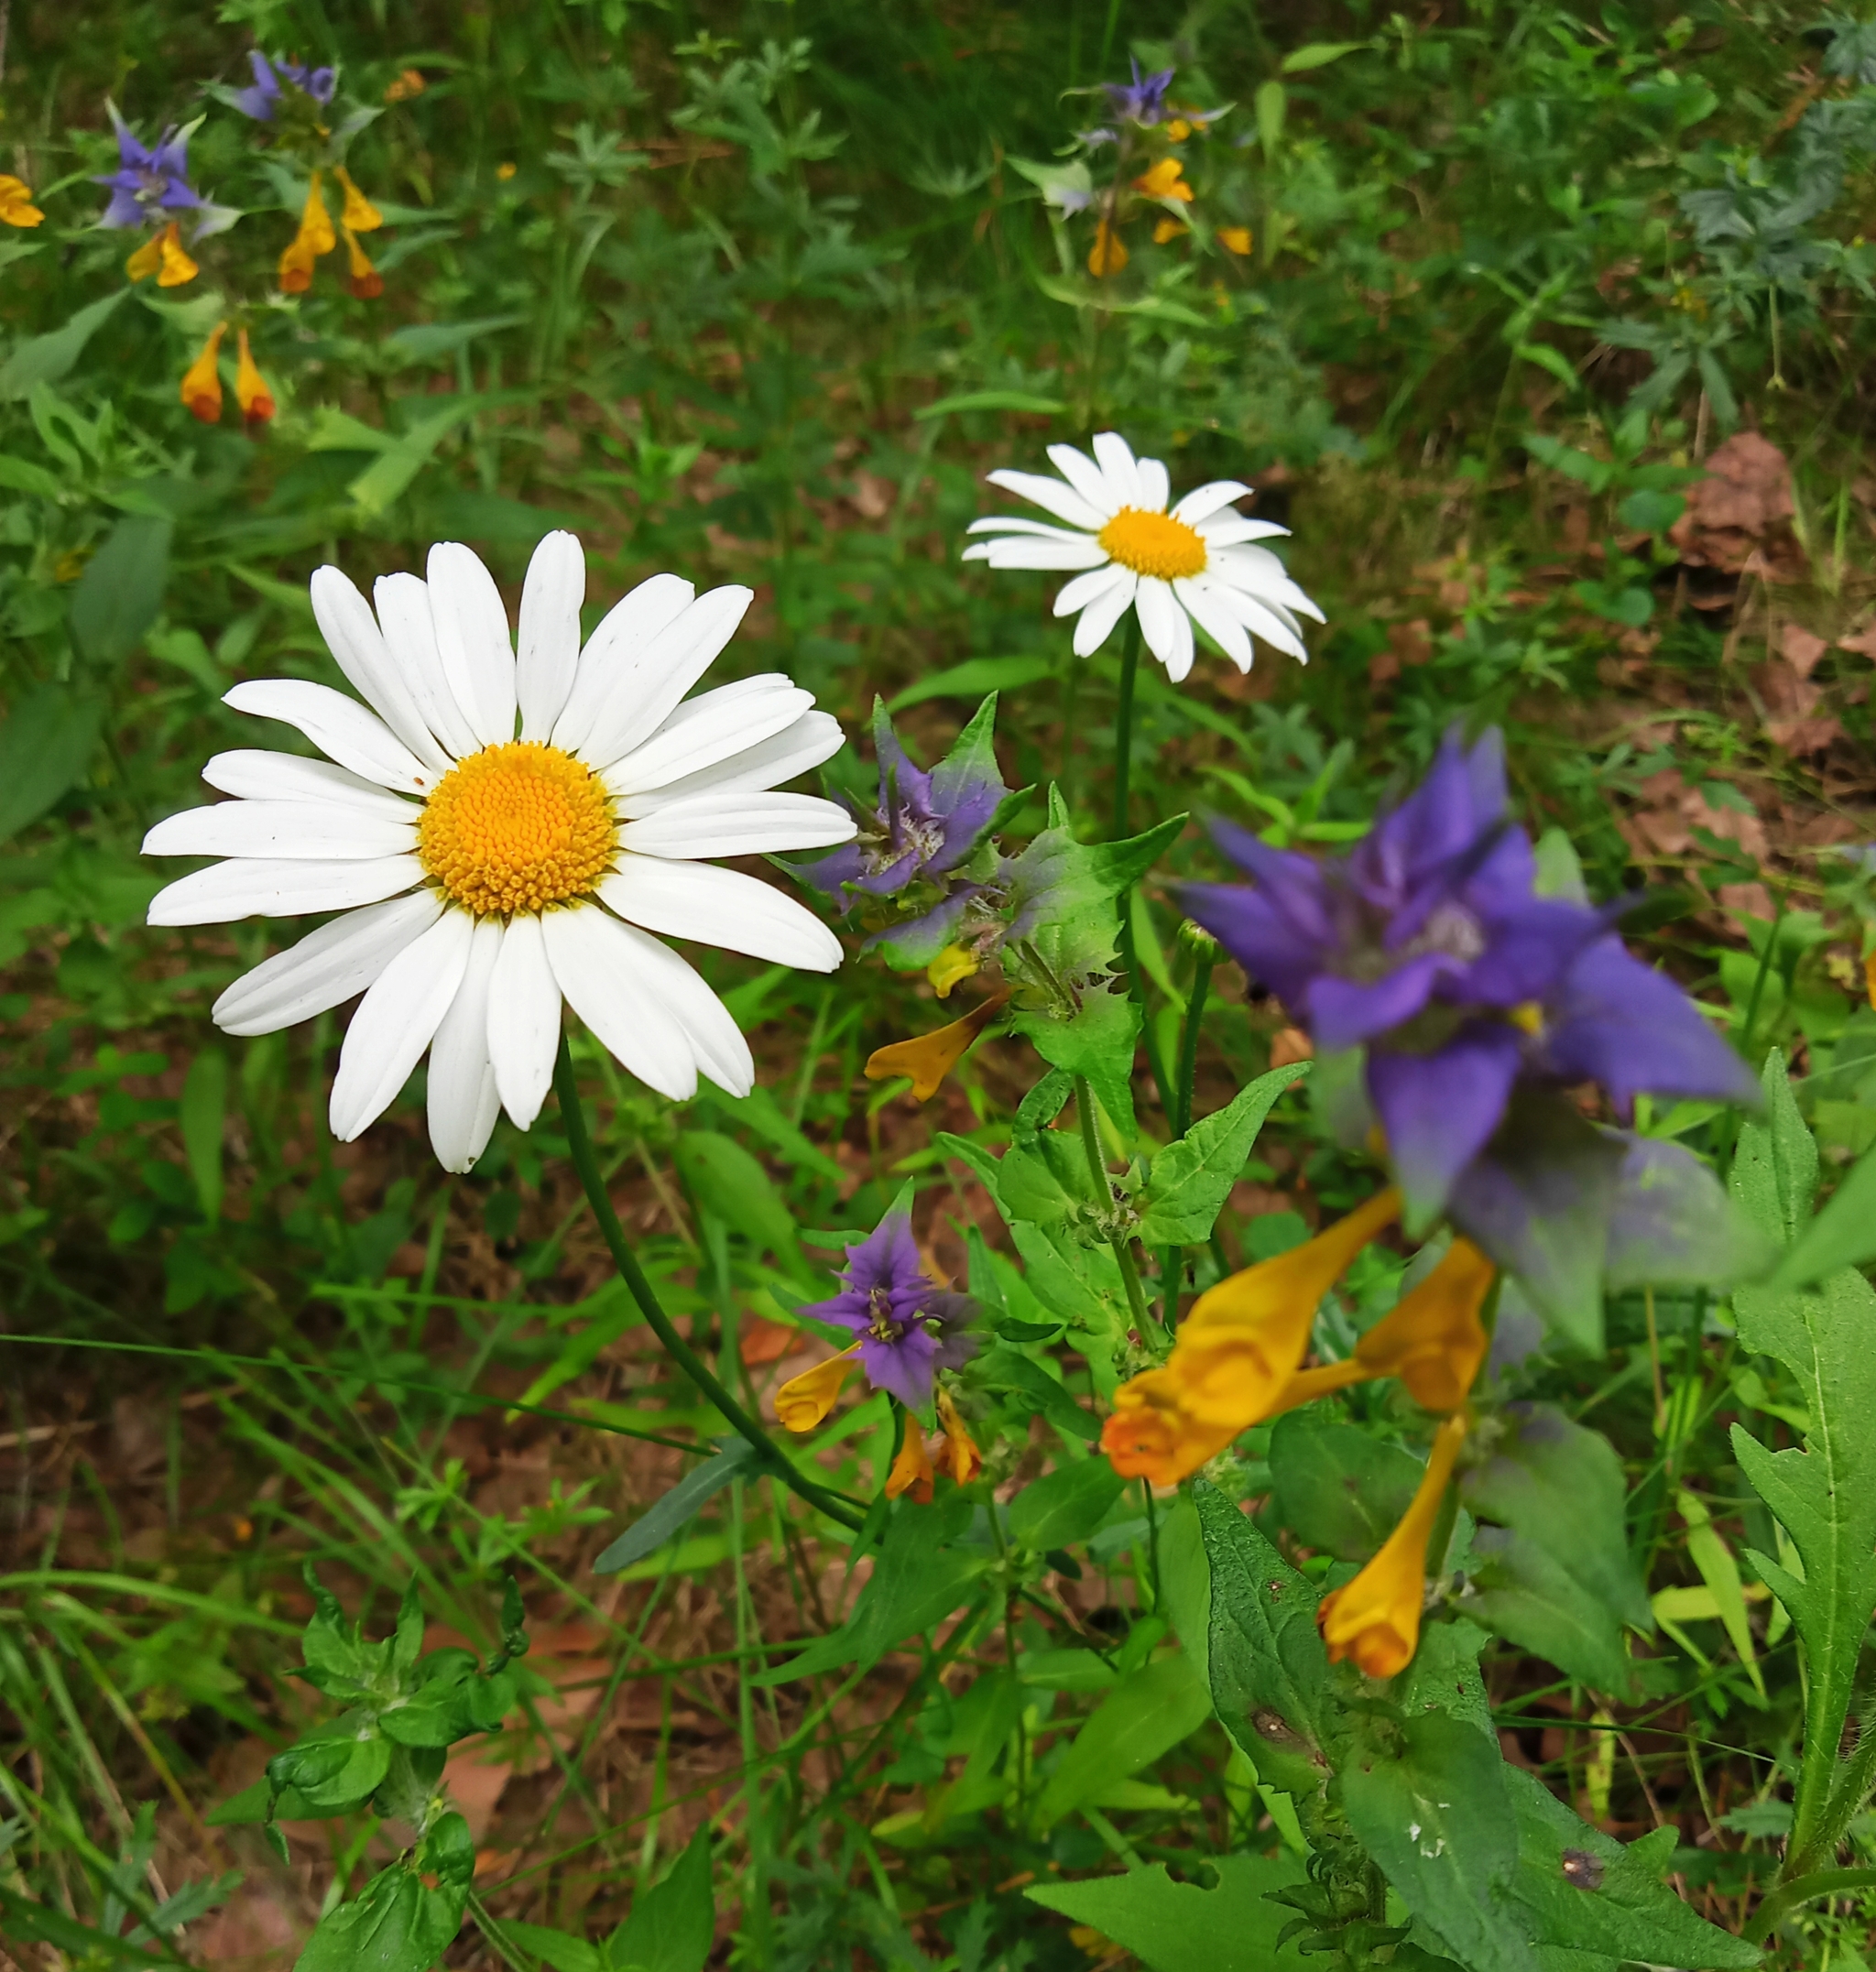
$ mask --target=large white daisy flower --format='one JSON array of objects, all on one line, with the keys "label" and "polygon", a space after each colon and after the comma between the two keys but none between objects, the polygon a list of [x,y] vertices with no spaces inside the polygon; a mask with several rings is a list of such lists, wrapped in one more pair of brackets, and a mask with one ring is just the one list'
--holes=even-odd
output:
[{"label": "large white daisy flower", "polygon": [[1252,663],[1251,634],[1306,662],[1298,615],[1324,621],[1321,610],[1289,576],[1275,553],[1250,544],[1289,532],[1278,524],[1241,517],[1231,504],[1254,489],[1235,480],[1206,483],[1170,506],[1170,477],[1162,462],[1135,456],[1123,437],[1109,430],[1093,438],[1094,459],[1066,443],[1047,448],[1062,479],[1009,470],[992,471],[987,480],[1045,509],[1067,526],[1002,516],[979,518],[967,531],[998,537],[968,546],[963,557],[1007,569],[1085,571],[1062,588],[1053,608],[1057,617],[1079,614],[1074,635],[1074,652],[1086,658],[1101,647],[1130,605],[1137,610],[1143,639],[1175,683],[1189,673],[1194,658],[1194,622],[1245,672]]},{"label": "large white daisy flower", "polygon": [[840,942],[806,908],[757,878],[697,860],[834,845],[852,838],[855,823],[830,801],[769,790],[831,757],[843,742],[837,724],[782,674],[754,677],[684,698],[739,626],[752,591],[734,585],[704,594],[672,573],[653,575],[620,601],[581,648],[585,559],[574,536],[556,531],[541,539],[525,578],[517,648],[497,585],[475,553],[457,543],[431,548],[425,581],[405,572],[376,582],[376,616],[346,575],[324,566],[311,580],[313,612],[336,661],[366,704],[323,685],[292,679],[242,682],[225,695],[234,709],[295,725],[335,764],[256,749],[218,754],[202,778],[234,800],[170,816],[147,833],[145,853],[227,857],[164,888],[149,906],[149,923],[173,927],[263,916],[343,913],[231,985],[212,1010],[226,1032],[256,1036],[307,1019],[359,993],[332,1093],[331,1127],[341,1141],[353,1139],[387,1108],[427,1049],[431,1140],[446,1169],[466,1171],[487,1145],[498,1107],[528,1129],[551,1087],[564,1000],[630,1073],[673,1100],[693,1095],[700,1071],[736,1095],[753,1084],[751,1051],[722,1000],[657,932],[818,972],[839,965]]}]

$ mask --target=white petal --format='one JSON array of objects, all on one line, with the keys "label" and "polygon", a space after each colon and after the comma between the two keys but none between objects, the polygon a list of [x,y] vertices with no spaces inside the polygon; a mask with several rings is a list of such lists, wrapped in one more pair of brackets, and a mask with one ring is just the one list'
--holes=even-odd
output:
[{"label": "white petal", "polygon": [[500,921],[488,917],[474,922],[464,976],[431,1044],[427,1080],[427,1112],[432,1149],[444,1169],[457,1173],[469,1171],[485,1149],[501,1106],[488,1045],[489,986],[497,955],[505,938]]},{"label": "white petal", "polygon": [[601,901],[623,918],[651,932],[701,942],[803,970],[828,972],[838,967],[845,953],[836,935],[799,901],[756,877],[713,865],[629,855],[597,888]]},{"label": "white petal", "polygon": [[329,1115],[333,1136],[343,1142],[352,1141],[389,1106],[432,1040],[459,988],[466,970],[474,921],[464,911],[449,910],[387,964],[365,994],[348,1026],[332,1090]]},{"label": "white petal", "polygon": [[652,735],[609,768],[605,777],[607,788],[621,796],[649,791],[707,768],[791,727],[813,703],[813,697],[782,674],[766,674],[721,687],[682,703]]},{"label": "white petal", "polygon": [[851,816],[834,802],[810,796],[717,790],[664,805],[647,817],[627,822],[620,830],[620,845],[638,853],[672,858],[725,857],[834,845],[852,839],[858,830]]},{"label": "white petal", "polygon": [[1076,497],[1099,518],[1094,524],[1096,531],[1126,504],[1123,493],[1110,484],[1097,464],[1076,448],[1063,443],[1048,446],[1046,454],[1073,489]]},{"label": "white petal", "polygon": [[314,572],[310,585],[311,605],[322,635],[348,681],[412,754],[439,776],[447,771],[451,761],[437,741],[399,668],[394,661],[369,605],[355,585],[337,568],[326,564]]},{"label": "white petal", "polygon": [[476,554],[462,543],[445,542],[432,546],[426,565],[427,584],[442,670],[483,746],[506,744],[515,738],[517,702],[516,666],[506,608],[492,575]]},{"label": "white petal", "polygon": [[480,750],[482,743],[444,672],[437,644],[429,591],[422,579],[413,574],[401,572],[379,578],[374,587],[374,598],[386,643],[427,723],[450,756],[459,758]]},{"label": "white petal", "polygon": [[[1115,509],[1096,505],[1074,486],[1050,477],[1001,468],[987,474],[987,482],[1035,504],[1072,526],[1097,533]],[[1052,458],[1056,451],[1068,448],[1051,448]]]},{"label": "white petal", "polygon": [[1172,654],[1165,660],[1170,681],[1182,682],[1192,670],[1195,654],[1195,643],[1192,620],[1183,608],[1178,605],[1175,598]]},{"label": "white petal", "polygon": [[147,909],[147,924],[175,926],[228,922],[251,915],[288,917],[348,910],[382,901],[423,881],[423,866],[415,855],[395,855],[367,860],[313,862],[280,859],[234,859],[182,877],[157,894]]},{"label": "white petal", "polygon": [[415,852],[415,821],[383,818],[366,810],[350,811],[334,801],[235,801],[180,812],[148,830],[142,844],[142,854],[288,858],[297,860],[366,858]]},{"label": "white petal", "polygon": [[1097,433],[1092,442],[1094,453],[1110,486],[1121,494],[1123,505],[1142,508],[1150,507],[1134,453],[1124,438],[1116,431]]},{"label": "white petal", "polygon": [[236,710],[293,725],[333,760],[371,781],[406,792],[427,794],[440,777],[422,765],[371,711],[327,686],[299,680],[266,680],[239,683],[224,694],[224,703]]},{"label": "white petal", "polygon": [[331,762],[263,749],[233,749],[210,757],[200,777],[217,790],[244,799],[327,802],[395,821],[416,821],[421,809]]},{"label": "white petal", "polygon": [[1165,512],[1170,503],[1170,480],[1166,466],[1161,461],[1143,457],[1135,462],[1143,507],[1155,512]]},{"label": "white petal", "polygon": [[1219,549],[1271,538],[1287,537],[1290,530],[1271,522],[1241,517],[1231,511],[1217,518],[1196,523],[1195,529],[1210,547]]},{"label": "white petal", "polygon": [[704,593],[646,646],[628,665],[615,667],[613,684],[579,750],[582,758],[599,770],[610,767],[658,729],[731,639],[753,599],[753,591],[742,585],[727,585]]},{"label": "white petal", "polygon": [[834,757],[846,742],[837,721],[823,712],[808,712],[782,732],[710,768],[671,782],[660,789],[616,803],[621,819],[632,819],[699,793],[771,790]]},{"label": "white petal", "polygon": [[747,1040],[721,999],[682,956],[656,940],[624,926],[633,937],[642,940],[641,962],[664,1007],[682,1030],[698,1068],[733,1096],[747,1095],[755,1082],[754,1062]]},{"label": "white petal", "polygon": [[[980,557],[996,569],[1058,571],[1085,569],[1103,564],[1108,560],[1107,551],[1093,539],[1053,541],[1014,538],[985,543],[987,551]],[[978,559],[971,550],[965,551],[968,558]]]},{"label": "white petal", "polygon": [[580,611],[585,594],[586,573],[583,548],[572,532],[552,531],[543,537],[530,559],[520,605],[517,663],[517,689],[523,740],[547,741],[572,690],[581,651]]},{"label": "white petal", "polygon": [[1117,624],[1136,601],[1139,579],[1132,571],[1123,571],[1124,582],[1085,607],[1076,624],[1073,638],[1073,650],[1077,657],[1089,657],[1104,644]]},{"label": "white petal", "polygon": [[1186,494],[1172,510],[1172,517],[1189,525],[1194,525],[1236,500],[1256,490],[1244,483],[1229,480],[1222,480],[1204,484]]},{"label": "white petal", "polygon": [[1173,583],[1175,596],[1198,624],[1243,671],[1249,670],[1253,659],[1252,647],[1244,626],[1227,610],[1216,605],[1215,591],[1200,582],[1180,579]]},{"label": "white petal", "polygon": [[553,729],[553,744],[579,754],[596,717],[621,677],[626,674],[649,645],[691,605],[695,595],[694,586],[674,574],[660,573],[631,590],[598,625],[581,654],[573,689]]},{"label": "white petal", "polygon": [[1249,629],[1280,650],[1306,661],[1306,649],[1297,633],[1278,616],[1274,607],[1264,604],[1246,592],[1223,582],[1208,581],[1205,584],[1207,594],[1216,605],[1224,608]]},{"label": "white petal", "polygon": [[666,1004],[661,980],[646,954],[657,942],[600,909],[587,907],[550,912],[542,921],[548,955],[563,997],[597,1039],[639,1080],[673,1100],[686,1100],[696,1092],[696,1057],[684,1028]]},{"label": "white petal", "polygon": [[426,890],[349,912],[311,932],[291,948],[273,955],[230,985],[214,1003],[211,1016],[224,1031],[241,1038],[276,1031],[330,1009],[366,988],[395,956],[436,921],[443,908],[440,898]]},{"label": "white petal", "polygon": [[519,912],[506,927],[489,992],[486,1041],[502,1104],[518,1128],[529,1129],[539,1113],[551,1082],[561,1030],[561,994],[547,956],[540,915]]},{"label": "white petal", "polygon": [[1141,577],[1139,583],[1136,602],[1142,635],[1151,652],[1163,664],[1169,664],[1179,647],[1178,623],[1183,618],[1168,583],[1156,577]]},{"label": "white petal", "polygon": [[1087,529],[1077,530],[1061,528],[1019,517],[985,517],[970,523],[965,531],[971,535],[1022,535],[1059,540],[1085,540],[1090,537]]},{"label": "white petal", "polygon": [[1052,612],[1057,618],[1074,614],[1111,591],[1128,585],[1130,572],[1122,566],[1112,563],[1077,576],[1057,592]]},{"label": "white petal", "polygon": [[1311,598],[1291,579],[1281,560],[1268,550],[1248,546],[1231,548],[1210,557],[1208,571],[1236,587],[1249,592],[1262,600],[1279,604],[1323,621],[1322,612]]}]

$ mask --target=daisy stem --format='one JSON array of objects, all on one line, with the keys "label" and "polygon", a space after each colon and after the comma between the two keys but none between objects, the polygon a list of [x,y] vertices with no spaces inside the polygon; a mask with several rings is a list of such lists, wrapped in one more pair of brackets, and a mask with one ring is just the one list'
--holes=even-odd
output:
[{"label": "daisy stem", "polygon": [[858,1529],[863,1516],[851,1503],[801,1474],[755,1418],[740,1405],[676,1330],[627,1243],[608,1194],[584,1116],[567,1040],[563,1034],[555,1063],[554,1086],[568,1141],[570,1157],[613,1261],[645,1319],[670,1356],[717,1410],[728,1424],[758,1452],[764,1469],[815,1509],[851,1529]]},{"label": "daisy stem", "polygon": [[1136,611],[1129,611],[1123,645],[1115,735],[1113,838],[1119,841],[1128,835],[1132,716],[1141,631]]}]

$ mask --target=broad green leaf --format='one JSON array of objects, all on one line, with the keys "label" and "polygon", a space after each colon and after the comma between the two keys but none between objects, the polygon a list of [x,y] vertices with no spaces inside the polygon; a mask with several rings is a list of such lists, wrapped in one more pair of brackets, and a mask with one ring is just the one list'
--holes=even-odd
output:
[{"label": "broad green leaf", "polygon": [[1031,1809],[1032,1826],[1040,1834],[1081,1805],[1090,1803],[1115,1781],[1135,1774],[1179,1744],[1211,1716],[1211,1701],[1192,1663],[1183,1652],[1173,1652],[1148,1662],[1121,1679],[1086,1719],[1050,1775]]},{"label": "broad green leaf", "polygon": [[474,339],[527,322],[527,315],[516,313],[453,322],[405,324],[383,338],[382,347],[386,355],[403,362],[432,361],[455,354]]},{"label": "broad green leaf", "polygon": [[1137,1237],[1149,1247],[1197,1244],[1207,1239],[1229,1193],[1241,1175],[1259,1132],[1277,1099],[1308,1074],[1311,1064],[1304,1062],[1268,1072],[1249,1084],[1227,1107],[1194,1124],[1185,1136],[1157,1152],[1151,1160]]},{"label": "broad green leaf", "polygon": [[77,311],[60,330],[19,343],[0,369],[0,402],[27,398],[37,385],[56,383],[72,369],[93,334],[131,290],[125,288]]},{"label": "broad green leaf", "polygon": [[758,1084],[742,1098],[734,1097],[709,1084],[699,1084],[698,1100],[745,1126],[750,1132],[780,1151],[796,1170],[810,1170],[834,1183],[845,1183],[847,1175],[843,1167],[787,1118],[771,1091]]},{"label": "broad green leaf", "polygon": [[977,1373],[989,1389],[1017,1391],[1057,1430],[1090,1441],[1100,1436],[1101,1422],[1080,1404],[1055,1377],[1031,1357],[1000,1343],[982,1359]]},{"label": "broad green leaf", "polygon": [[359,1899],[338,1905],[320,1922],[296,1963],[295,1972],[427,1972],[458,1934],[467,1898],[468,1882],[427,1885],[414,1868],[400,1861],[370,1880]]},{"label": "broad green leaf", "polygon": [[207,1047],[195,1056],[186,1075],[180,1104],[180,1118],[186,1159],[204,1219],[212,1224],[219,1219],[224,1188],[224,1144],[227,1081],[227,1058],[218,1048]]},{"label": "broad green leaf", "polygon": [[797,1239],[794,1218],[759,1161],[735,1139],[715,1131],[687,1129],[678,1138],[672,1155],[681,1175],[699,1203],[758,1248],[800,1269],[804,1266]]},{"label": "broad green leaf", "polygon": [[409,430],[392,439],[380,456],[350,484],[347,490],[362,516],[368,520],[381,517],[426,467],[441,444],[463,421],[490,402],[487,397],[463,396],[447,401],[445,409],[416,422]]},{"label": "broad green leaf", "polygon": [[505,1918],[501,1926],[502,1935],[542,1961],[555,1972],[611,1972],[606,1957],[600,1947],[583,1939],[541,1926]]},{"label": "broad green leaf", "polygon": [[64,485],[50,470],[33,463],[7,455],[0,455],[0,487],[42,498],[56,498],[66,490]]},{"label": "broad green leaf", "polygon": [[1367,1561],[1392,1531],[1413,1496],[1425,1467],[1402,1448],[1376,1439],[1366,1431],[1325,1418],[1312,1407],[1281,1417],[1271,1436],[1270,1455],[1277,1514],[1307,1548],[1325,1550],[1344,1560]]},{"label": "broad green leaf", "polygon": [[1518,1830],[1518,1864],[1507,1894],[1536,1944],[1652,1965],[1709,1968],[1709,1972],[1743,1972],[1761,1959],[1756,1948],[1698,1917],[1661,1879],[1672,1864],[1678,1835],[1670,1825],[1626,1847],[1582,1821],[1532,1775],[1507,1765],[1502,1775]]},{"label": "broad green leaf", "polygon": [[1486,1632],[1465,1617],[1425,1622],[1413,1660],[1391,1688],[1391,1696],[1408,1716],[1432,1709],[1439,1710],[1489,1735],[1494,1731],[1485,1682],[1478,1666],[1479,1652],[1489,1640]]},{"label": "broad green leaf", "polygon": [[71,630],[81,650],[96,666],[106,669],[118,664],[136,648],[160,612],[169,577],[173,523],[168,518],[132,514],[118,521],[82,572],[73,588],[70,608]]},{"label": "broad green leaf", "polygon": [[1849,1705],[1858,1656],[1876,1600],[1876,1294],[1860,1274],[1846,1269],[1810,1292],[1742,1287],[1733,1296],[1740,1346],[1778,1359],[1795,1378],[1812,1422],[1803,1448],[1772,1453],[1737,1423],[1730,1437],[1740,1469],[1789,1535],[1803,1564],[1803,1578],[1755,1550],[1747,1553],[1752,1566],[1790,1614],[1802,1643],[1806,1672],[1805,1756],[1796,1798],[1790,1853],[1796,1865],[1816,1867],[1828,1790]]},{"label": "broad green leaf", "polygon": [[1620,1627],[1606,1605],[1581,1586],[1553,1555],[1524,1534],[1510,1528],[1479,1526],[1472,1540],[1477,1566],[1465,1605],[1467,1614],[1532,1654],[1547,1660],[1598,1690],[1620,1696],[1629,1694],[1631,1666],[1623,1648]]},{"label": "broad green leaf", "polygon": [[997,1163],[997,1192],[1007,1216],[1053,1230],[1072,1223],[1085,1226],[1090,1218],[1091,1183],[1085,1154],[1078,1133],[1044,1129],[1012,1144]]},{"label": "broad green leaf", "polygon": [[1496,1740],[1472,1725],[1436,1711],[1412,1716],[1358,1752],[1340,1770],[1341,1796],[1349,1825],[1407,1907],[1438,1934],[1454,1956],[1472,1972],[1538,1972],[1538,1961],[1505,1899],[1518,1860],[1518,1836],[1503,1779],[1505,1769]]},{"label": "broad green leaf", "polygon": [[758,1454],[748,1441],[738,1436],[725,1443],[721,1450],[662,1495],[652,1507],[595,1558],[591,1566],[595,1574],[611,1574],[627,1568],[664,1545],[695,1517],[711,1498],[758,1461]]},{"label": "broad green leaf", "polygon": [[1818,1173],[1817,1148],[1797,1108],[1780,1051],[1773,1049],[1766,1058],[1761,1081],[1767,1114],[1748,1121],[1741,1128],[1729,1175],[1729,1189],[1754,1223],[1781,1248],[1789,1245],[1809,1227]]},{"label": "broad green leaf", "polygon": [[315,1814],[340,1813],[361,1803],[379,1786],[391,1768],[392,1744],[374,1728],[364,1731],[354,1715],[343,1717],[275,1756],[267,1764],[267,1777],[278,1790],[294,1789]]},{"label": "broad green leaf", "polygon": [[1033,1553],[1043,1553],[1085,1538],[1096,1531],[1128,1483],[1103,1456],[1063,1465],[1024,1487],[1009,1504],[1009,1526],[1011,1538]]},{"label": "broad green leaf", "polygon": [[1096,1932],[1129,1952],[1152,1972],[1269,1972],[1269,1968],[1309,1966],[1292,1940],[1280,1946],[1276,1939],[1293,1913],[1270,1900],[1270,1892],[1290,1887],[1303,1879],[1302,1866],[1292,1857],[1241,1854],[1205,1858],[1218,1880],[1214,1890],[1172,1880],[1163,1864],[1074,1883],[1052,1883],[1024,1892],[1032,1901]]},{"label": "broad green leaf", "polygon": [[608,1942],[609,1966],[638,1972],[702,1972],[714,1941],[714,1908],[712,1890],[710,1830],[705,1823],[661,1881],[637,1896],[628,1917]]},{"label": "broad green leaf", "polygon": [[1084,988],[1079,1008],[1067,1019],[1046,1011],[1020,1009],[1012,1016],[1011,1024],[1053,1067],[1086,1078],[1102,1107],[1126,1140],[1132,1138],[1135,1128],[1131,1083],[1141,1020],[1140,1007],[1116,986],[1096,985]]},{"label": "broad green leaf", "polygon": [[103,704],[68,685],[47,683],[21,694],[0,728],[0,841],[6,840],[45,812],[83,776],[95,748],[102,725]]},{"label": "broad green leaf", "polygon": [[[1772,1276],[1774,1288],[1806,1288],[1844,1268],[1860,1267],[1876,1258],[1876,1150],[1871,1150],[1850,1169],[1823,1208],[1800,1231]],[[1819,1104],[1820,1126],[1826,1105]],[[1858,1116],[1868,1115],[1867,1107],[1861,1107]]]},{"label": "broad green leaf", "polygon": [[1282,59],[1281,65],[1282,72],[1291,74],[1307,71],[1336,61],[1349,54],[1369,48],[1373,44],[1364,41],[1352,42],[1325,42],[1307,44],[1293,50]]}]

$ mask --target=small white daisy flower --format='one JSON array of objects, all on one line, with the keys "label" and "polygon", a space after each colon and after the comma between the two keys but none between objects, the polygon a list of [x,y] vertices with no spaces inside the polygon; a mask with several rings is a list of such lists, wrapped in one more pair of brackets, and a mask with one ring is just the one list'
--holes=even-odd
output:
[{"label": "small white daisy flower", "polygon": [[1239,516],[1231,504],[1254,489],[1236,481],[1208,482],[1170,507],[1170,476],[1162,462],[1136,457],[1123,437],[1110,430],[1093,438],[1094,459],[1064,443],[1047,448],[1061,480],[1011,470],[992,471],[987,479],[1068,523],[1063,528],[1015,517],[987,517],[971,523],[969,533],[999,537],[967,547],[963,557],[1006,569],[1085,571],[1061,589],[1053,609],[1057,617],[1079,614],[1074,635],[1074,652],[1086,658],[1101,647],[1130,605],[1136,609],[1144,641],[1175,682],[1184,680],[1194,659],[1194,622],[1245,672],[1252,663],[1251,634],[1306,662],[1298,615],[1323,621],[1322,612],[1289,576],[1275,553],[1250,544],[1289,532],[1279,525]]},{"label": "small white daisy flower", "polygon": [[150,904],[148,922],[169,927],[332,911],[342,914],[234,983],[213,1005],[216,1024],[240,1037],[276,1031],[364,993],[348,1028],[330,1102],[334,1136],[351,1141],[387,1108],[427,1049],[430,1136],[444,1167],[466,1171],[486,1146],[499,1106],[527,1130],[551,1086],[565,1001],[631,1073],[671,1099],[693,1095],[700,1071],[734,1095],[747,1094],[755,1075],[749,1047],[721,999],[657,932],[817,972],[841,963],[838,939],[804,907],[758,878],[697,860],[834,845],[853,837],[855,823],[830,801],[769,790],[831,757],[843,742],[838,724],[782,674],[751,678],[684,698],[738,627],[753,593],[735,585],[697,595],[691,583],[663,572],[634,588],[581,646],[584,553],[573,534],[551,532],[534,551],[521,599],[518,649],[496,582],[473,550],[451,542],[431,548],[425,580],[396,573],[376,583],[376,616],[349,578],[328,565],[311,578],[313,612],[334,659],[365,702],[298,679],[242,682],[225,695],[234,709],[295,725],[335,764],[256,749],[218,754],[202,778],[233,800],[171,816],[148,832],[145,853],[227,857],[169,886]]}]

